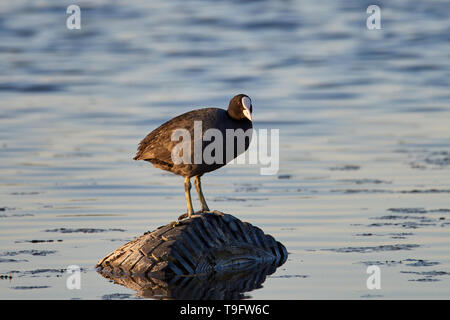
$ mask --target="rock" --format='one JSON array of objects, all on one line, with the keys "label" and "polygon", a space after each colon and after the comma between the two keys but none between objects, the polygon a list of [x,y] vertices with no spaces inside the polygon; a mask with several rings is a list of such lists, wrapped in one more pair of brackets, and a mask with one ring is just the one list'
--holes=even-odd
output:
[{"label": "rock", "polygon": [[[242,273],[251,269],[270,267],[271,273],[287,260],[287,252],[285,247],[271,236],[265,234],[262,230],[231,215],[215,211],[197,215],[192,218],[170,223],[151,232],[147,232],[143,235],[117,249],[98,262],[97,269],[101,274],[109,278],[118,279],[123,276],[122,284],[126,285],[126,279],[156,279],[165,280],[188,275],[205,275],[213,273],[217,279],[218,274]],[[145,284],[138,287],[145,288]]]}]

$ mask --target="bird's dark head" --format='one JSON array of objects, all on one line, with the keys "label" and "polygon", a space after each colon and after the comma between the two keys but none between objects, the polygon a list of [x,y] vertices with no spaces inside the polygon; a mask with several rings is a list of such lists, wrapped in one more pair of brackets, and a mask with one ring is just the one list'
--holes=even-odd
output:
[{"label": "bird's dark head", "polygon": [[252,121],[252,104],[251,100],[247,95],[243,94],[239,94],[235,96],[230,100],[230,101],[228,109],[228,113],[233,119],[238,120],[242,120],[247,119],[251,121]]}]

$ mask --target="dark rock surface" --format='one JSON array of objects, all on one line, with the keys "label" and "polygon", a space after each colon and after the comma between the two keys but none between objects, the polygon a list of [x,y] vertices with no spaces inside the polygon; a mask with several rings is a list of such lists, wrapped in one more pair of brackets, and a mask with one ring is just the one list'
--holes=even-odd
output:
[{"label": "dark rock surface", "polygon": [[215,211],[193,216],[193,218],[170,223],[127,243],[105,257],[97,265],[97,270],[102,274],[109,277],[118,277],[128,275],[150,277],[160,279],[169,279],[175,276],[194,275],[213,273],[242,272],[260,266],[272,265],[276,268],[285,262],[287,258],[287,252],[285,247],[271,236],[265,234],[262,230],[231,215]]}]

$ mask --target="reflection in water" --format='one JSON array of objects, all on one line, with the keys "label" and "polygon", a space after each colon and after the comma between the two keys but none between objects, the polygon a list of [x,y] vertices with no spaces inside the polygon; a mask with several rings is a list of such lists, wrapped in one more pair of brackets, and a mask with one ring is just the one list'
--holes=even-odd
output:
[{"label": "reflection in water", "polygon": [[274,265],[259,265],[241,272],[233,273],[229,272],[223,273],[211,273],[192,276],[178,276],[165,280],[144,276],[146,275],[129,275],[116,277],[111,274],[101,274],[115,283],[136,291],[138,296],[146,298],[161,299],[200,300],[231,300],[244,299],[248,297],[244,293],[261,288],[267,276],[273,274],[278,267]]}]

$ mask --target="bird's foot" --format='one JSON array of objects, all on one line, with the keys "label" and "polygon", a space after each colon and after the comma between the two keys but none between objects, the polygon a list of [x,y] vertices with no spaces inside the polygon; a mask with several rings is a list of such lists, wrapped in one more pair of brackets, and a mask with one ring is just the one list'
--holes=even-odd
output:
[{"label": "bird's foot", "polygon": [[212,211],[207,208],[204,208],[204,209],[197,211],[196,210],[193,214],[189,215],[189,213],[185,213],[181,215],[178,217],[178,221],[180,221],[187,218],[197,218],[202,216],[202,214],[210,213],[215,214],[219,216],[224,216],[224,213],[220,212],[221,211],[214,210]]},{"label": "bird's foot", "polygon": [[178,221],[180,221],[184,219],[197,218],[201,217],[202,216],[202,212],[200,211],[198,211],[193,214],[186,213],[181,215],[178,217]]},{"label": "bird's foot", "polygon": [[211,211],[207,208],[202,208],[202,209],[194,213],[196,213],[196,214],[211,213]]}]

